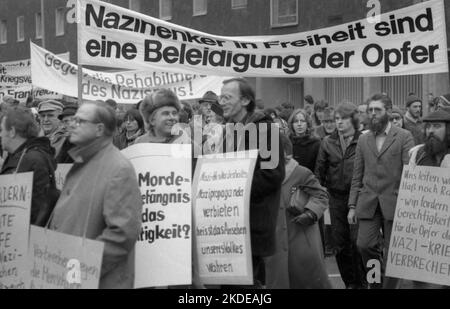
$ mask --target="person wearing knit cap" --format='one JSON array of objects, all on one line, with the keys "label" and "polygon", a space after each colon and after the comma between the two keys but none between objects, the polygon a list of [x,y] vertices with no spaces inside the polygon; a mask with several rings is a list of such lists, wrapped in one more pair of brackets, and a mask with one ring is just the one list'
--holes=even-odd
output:
[{"label": "person wearing knit cap", "polygon": [[365,277],[365,273],[362,258],[357,249],[356,240],[358,225],[349,224],[347,219],[348,209],[347,208],[352,179],[354,162],[359,138],[362,133],[359,130],[359,113],[356,105],[344,102],[338,105],[335,111],[334,116],[337,128],[332,134],[324,138],[321,144],[317,158],[315,173],[319,180],[322,186],[327,187],[330,197],[330,211],[331,225],[336,255],[336,260],[341,276],[346,288],[353,289],[365,288],[367,284]]},{"label": "person wearing knit cap", "polygon": [[400,128],[404,128],[404,115],[400,108],[397,106],[393,106],[392,109],[391,113],[390,120],[394,126],[396,126]]},{"label": "person wearing knit cap", "polygon": [[417,147],[411,154],[410,164],[423,166],[446,167],[450,167],[450,107],[443,107],[440,109],[430,114],[423,119],[425,126],[425,143],[422,145]]},{"label": "person wearing knit cap", "polygon": [[179,114],[181,107],[179,100],[175,93],[168,89],[160,89],[150,95],[146,96],[140,105],[139,110],[148,129],[148,133],[137,138],[134,144],[143,143],[184,143],[179,140],[180,135],[173,135],[173,129],[176,124],[179,123]]},{"label": "person wearing knit cap", "polygon": [[423,143],[423,123],[421,119],[422,107],[422,100],[418,97],[414,95],[409,95],[406,100],[406,106],[407,110],[404,116],[404,128],[409,131],[410,131],[413,136],[415,144],[416,145]]}]

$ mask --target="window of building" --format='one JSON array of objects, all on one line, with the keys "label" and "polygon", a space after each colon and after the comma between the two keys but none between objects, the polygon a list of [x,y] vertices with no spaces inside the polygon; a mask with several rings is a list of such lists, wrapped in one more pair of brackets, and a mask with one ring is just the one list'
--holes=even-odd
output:
[{"label": "window of building", "polygon": [[59,36],[64,35],[65,31],[65,8],[61,7],[62,8],[57,8],[55,12],[55,22],[56,36]]},{"label": "window of building", "polygon": [[272,27],[277,27],[294,25],[298,25],[298,0],[271,0],[271,23]]},{"label": "window of building", "polygon": [[160,19],[166,20],[170,20],[172,17],[172,0],[159,0],[159,11]]},{"label": "window of building", "polygon": [[40,12],[35,14],[35,23],[36,35],[36,39],[41,39],[42,37],[42,16]]},{"label": "window of building", "polygon": [[4,44],[7,43],[7,24],[6,20],[0,20],[0,44]]},{"label": "window of building", "polygon": [[231,5],[232,9],[242,9],[247,7],[247,0],[231,0]]},{"label": "window of building", "polygon": [[206,15],[207,13],[207,0],[193,0],[193,16]]},{"label": "window of building", "polygon": [[129,0],[129,9],[134,11],[139,12],[141,11],[141,0]]},{"label": "window of building", "polygon": [[24,41],[25,38],[24,33],[24,16],[20,16],[18,17],[17,18],[17,41]]}]

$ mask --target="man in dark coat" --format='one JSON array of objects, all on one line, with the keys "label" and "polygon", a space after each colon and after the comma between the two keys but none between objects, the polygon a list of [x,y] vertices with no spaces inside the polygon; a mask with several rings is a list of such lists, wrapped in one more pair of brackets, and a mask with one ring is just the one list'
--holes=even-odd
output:
[{"label": "man in dark coat", "polygon": [[[245,131],[244,136],[238,136],[238,131],[234,130],[234,136],[225,136],[224,151],[248,150],[254,144],[258,150],[258,156],[253,177],[250,201],[250,227],[253,262],[253,271],[256,285],[259,283],[255,280],[262,277],[263,265],[263,258],[275,254],[275,230],[277,219],[277,214],[280,201],[281,184],[285,175],[284,157],[279,136],[275,136],[276,145],[271,145],[272,134],[280,134],[270,117],[255,111],[255,93],[246,80],[239,78],[234,78],[225,81],[221,91],[220,102],[224,111],[224,116],[228,123],[240,123],[247,127],[254,125],[256,129],[256,136],[251,136],[250,131]],[[266,145],[270,145],[270,158],[263,158],[261,143],[262,139],[266,139]],[[235,148],[230,149],[230,141]]]},{"label": "man in dark coat", "polygon": [[1,133],[2,147],[9,153],[2,167],[0,174],[8,174],[29,172],[33,172],[33,187],[30,219],[30,223],[39,226],[45,226],[50,216],[57,198],[55,195],[56,189],[56,185],[54,179],[54,171],[56,168],[56,163],[54,157],[54,150],[50,145],[50,140],[46,137],[38,137],[39,128],[32,114],[28,109],[21,107],[14,107],[7,111],[1,120]]},{"label": "man in dark coat", "polygon": [[319,179],[321,185],[327,187],[330,197],[330,213],[334,244],[336,251],[336,261],[343,281],[347,288],[364,288],[366,285],[364,269],[361,256],[356,248],[357,225],[350,225],[347,220],[348,208],[348,202],[352,177],[356,146],[360,135],[359,128],[359,117],[357,107],[350,103],[342,103],[336,108],[335,117],[337,126],[337,130],[329,136],[325,137],[321,144],[317,160],[315,173]]}]

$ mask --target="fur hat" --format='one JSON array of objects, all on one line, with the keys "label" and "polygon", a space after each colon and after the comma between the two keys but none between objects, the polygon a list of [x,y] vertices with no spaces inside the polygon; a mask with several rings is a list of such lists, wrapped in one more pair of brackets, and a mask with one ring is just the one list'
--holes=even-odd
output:
[{"label": "fur hat", "polygon": [[146,96],[140,105],[139,110],[144,119],[144,121],[148,121],[151,115],[158,109],[165,106],[170,106],[174,107],[178,111],[180,111],[181,106],[178,98],[174,92],[169,89],[162,88],[151,94]]},{"label": "fur hat", "polygon": [[420,102],[422,105],[422,101],[418,96],[414,95],[409,95],[406,99],[406,107],[408,107],[412,104],[416,102]]}]

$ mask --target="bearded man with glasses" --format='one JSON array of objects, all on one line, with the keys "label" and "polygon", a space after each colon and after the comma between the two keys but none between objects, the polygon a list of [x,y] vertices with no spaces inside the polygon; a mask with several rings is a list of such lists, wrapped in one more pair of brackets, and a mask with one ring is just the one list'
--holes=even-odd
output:
[{"label": "bearded man with glasses", "polygon": [[376,94],[369,99],[368,109],[369,123],[369,131],[360,137],[356,149],[353,175],[348,205],[349,209],[348,218],[349,224],[355,224],[358,218],[359,224],[357,242],[357,246],[362,256],[365,267],[368,267],[368,261],[375,259],[380,262],[383,282],[369,284],[371,288],[397,288],[400,280],[384,276],[385,267],[388,255],[389,243],[403,166],[409,162],[409,151],[414,145],[413,137],[410,132],[392,125],[389,121],[392,109],[392,102],[388,95],[382,94]]}]

